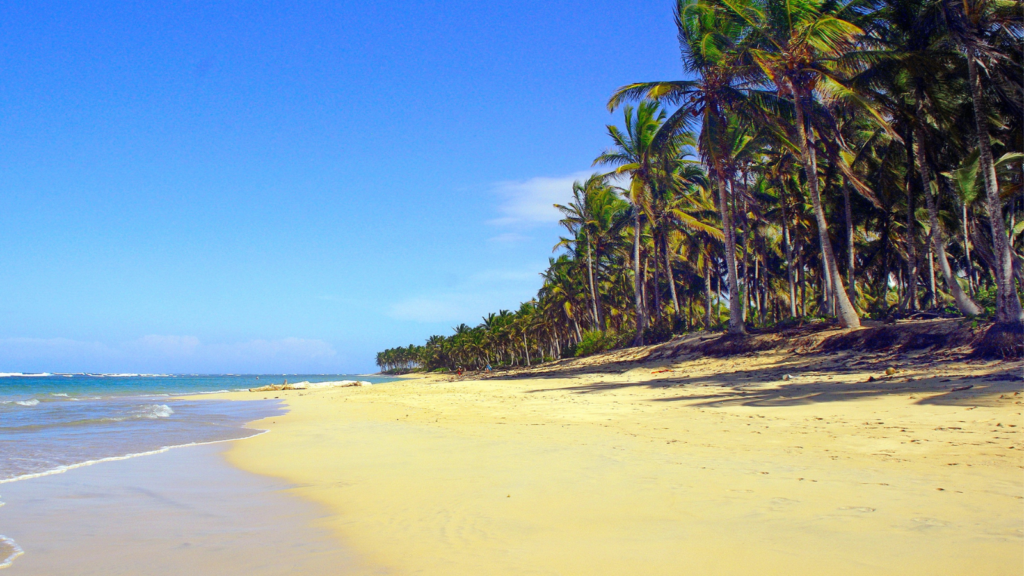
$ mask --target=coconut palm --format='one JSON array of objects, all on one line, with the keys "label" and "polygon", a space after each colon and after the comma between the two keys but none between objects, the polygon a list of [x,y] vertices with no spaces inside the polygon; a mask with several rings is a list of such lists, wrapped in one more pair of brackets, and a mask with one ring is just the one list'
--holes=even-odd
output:
[{"label": "coconut palm", "polygon": [[979,166],[982,176],[995,256],[995,273],[997,292],[996,318],[998,322],[1024,325],[1024,312],[1014,286],[1013,260],[1006,226],[1003,217],[1003,202],[1000,195],[995,159],[992,151],[989,126],[989,98],[983,85],[982,74],[988,75],[987,82],[1002,83],[1005,79],[991,76],[991,71],[997,70],[1009,57],[998,47],[1007,35],[1017,40],[1010,45],[1016,45],[1018,51],[1021,34],[1021,12],[1019,2],[1003,0],[942,0],[940,4],[950,40],[961,52],[968,65],[969,83],[973,106],[977,145],[979,152]]},{"label": "coconut palm", "polygon": [[657,103],[644,101],[635,110],[630,106],[624,107],[624,131],[613,125],[607,125],[608,133],[615,145],[597,157],[593,164],[615,166],[614,175],[629,175],[628,199],[632,206],[633,228],[633,260],[636,345],[642,345],[648,321],[642,294],[644,278],[641,272],[641,238],[644,213],[650,211],[651,194],[655,175],[654,162],[669,139],[659,132],[664,124],[666,114]]},{"label": "coconut palm", "polygon": [[732,55],[732,49],[741,37],[742,29],[733,19],[723,18],[722,8],[700,0],[677,0],[675,18],[685,71],[696,75],[697,80],[643,82],[627,85],[617,89],[607,105],[612,111],[626,101],[648,99],[680,107],[666,122],[665,137],[677,130],[691,130],[697,127],[696,118],[700,118],[701,155],[711,168],[718,193],[719,210],[723,226],[730,301],[729,333],[744,333],[742,302],[739,295],[734,222],[730,209],[730,195],[727,189],[727,167],[731,162],[725,136],[729,111],[735,111],[744,100],[743,69]]}]

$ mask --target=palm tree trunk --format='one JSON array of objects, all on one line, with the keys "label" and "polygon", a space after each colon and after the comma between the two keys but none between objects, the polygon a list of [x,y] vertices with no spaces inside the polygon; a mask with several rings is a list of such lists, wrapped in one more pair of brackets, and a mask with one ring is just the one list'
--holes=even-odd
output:
[{"label": "palm tree trunk", "polygon": [[792,248],[788,224],[788,215],[786,211],[786,206],[784,198],[782,204],[782,223],[786,262],[788,285],[789,283],[790,309],[790,318],[796,318],[796,290],[794,274]]},{"label": "palm tree trunk", "polygon": [[643,259],[642,282],[642,296],[641,300],[643,309],[645,313],[645,326],[649,324],[650,320],[650,309],[648,295],[648,287],[649,259],[646,254]]},{"label": "palm tree trunk", "polygon": [[732,196],[732,205],[734,209],[733,218],[741,222],[742,243],[742,273],[741,275],[743,283],[742,308],[743,321],[746,323],[749,306],[750,283],[748,275],[748,224],[746,216],[746,210],[743,210],[741,215],[739,207],[739,202],[734,179],[730,175],[730,189]]},{"label": "palm tree trunk", "polygon": [[821,309],[822,315],[835,315],[834,301],[832,298],[832,287],[829,281],[830,277],[827,267],[825,255],[822,253],[822,259],[820,263],[820,268],[819,275],[821,282]]},{"label": "palm tree trunk", "polygon": [[856,291],[855,286],[855,254],[854,231],[851,206],[849,186],[845,183],[845,176],[842,188],[844,199],[844,210],[847,246],[847,267],[846,265],[848,297],[852,300],[855,298]]},{"label": "palm tree trunk", "polygon": [[829,275],[832,280],[833,291],[840,325],[846,328],[855,328],[860,327],[860,320],[843,287],[828,234],[828,229],[819,194],[816,161],[814,149],[809,143],[804,123],[803,105],[801,97],[798,93],[794,99],[799,140],[806,178],[811,192],[813,208],[819,229],[819,236]]},{"label": "palm tree trunk", "polygon": [[980,155],[980,167],[983,174],[986,194],[986,205],[992,230],[993,244],[996,260],[995,274],[997,284],[996,321],[1002,323],[1024,324],[1024,312],[1014,286],[1012,259],[1008,238],[1002,215],[1002,204],[1000,199],[994,161],[990,145],[987,124],[987,111],[975,56],[968,53],[969,78],[971,86],[975,120]]},{"label": "palm tree trunk", "polygon": [[705,300],[706,298],[704,325],[705,330],[711,330],[711,315],[712,299],[710,266],[708,266],[706,261],[704,276]]},{"label": "palm tree trunk", "polygon": [[[966,316],[975,316],[982,313],[983,309],[968,296],[963,291],[952,272],[944,248],[945,243],[938,219],[938,208],[932,194],[932,178],[931,169],[923,150],[924,142],[923,131],[919,126],[916,131],[916,136],[914,146],[915,159],[924,190],[924,194],[930,222],[932,250],[936,255],[947,287],[952,295],[959,311]],[[934,270],[932,266],[932,290],[934,295]]]},{"label": "palm tree trunk", "polygon": [[591,245],[589,232],[586,232],[587,246],[588,279],[592,302],[593,310],[593,314],[597,325],[596,329],[601,330],[605,330],[604,322],[602,317],[598,300],[598,296],[595,287],[595,280],[592,259]]},{"label": "palm tree trunk", "polygon": [[962,206],[962,226],[963,244],[966,258],[967,268],[967,277],[969,294],[972,299],[975,294],[975,287],[976,283],[974,277],[974,268],[971,256],[971,251],[968,230],[968,215],[966,202]]},{"label": "palm tree trunk", "polygon": [[[935,279],[934,264],[934,250],[932,245],[930,245],[928,253],[929,273],[929,286],[931,293],[931,302],[932,308],[939,308],[939,303]],[[933,229],[929,239],[931,242],[931,235],[935,233]]]},{"label": "palm tree trunk", "polygon": [[[722,218],[725,243],[725,258],[727,267],[728,287],[730,298],[730,315],[728,332],[732,334],[746,334],[743,318],[742,303],[740,299],[737,274],[737,265],[735,257],[735,231],[723,171],[717,158],[715,164],[717,185],[719,194],[719,208]],[[722,284],[719,280],[719,290]]]},{"label": "palm tree trunk", "polygon": [[654,269],[653,284],[652,288],[654,297],[654,316],[659,323],[661,319],[660,282],[660,267],[658,253],[658,236],[652,228],[652,243],[653,255],[651,258],[654,263]]},{"label": "palm tree trunk", "polygon": [[634,205],[634,236],[633,263],[634,273],[635,319],[636,333],[633,344],[635,346],[643,345],[644,339],[644,331],[646,328],[646,320],[643,302],[643,281],[640,268],[640,239],[641,233],[640,205]]},{"label": "palm tree trunk", "polygon": [[[907,274],[906,305],[911,311],[918,310],[917,285],[919,270],[917,259],[914,230],[915,226],[913,195],[913,189],[910,172],[908,170],[906,184],[907,206],[906,228]],[[908,133],[905,143],[908,160],[913,156],[913,144],[914,136]]]},{"label": "palm tree trunk", "polygon": [[663,241],[665,260],[666,277],[670,288],[670,292],[676,317],[679,318],[681,314],[671,263],[671,257],[667,238],[664,238]]},{"label": "palm tree trunk", "polygon": [[716,276],[717,299],[715,303],[716,326],[719,326],[721,321],[721,313],[722,291],[722,279],[720,274]]},{"label": "palm tree trunk", "polygon": [[800,295],[800,317],[806,317],[806,275],[804,257],[803,247],[800,243],[800,238],[796,237],[797,265],[798,280]]},{"label": "palm tree trunk", "polygon": [[[527,366],[531,365],[529,350],[528,345],[526,333],[524,331],[523,336],[524,346],[524,350]],[[578,326],[577,329],[578,331]]]},{"label": "palm tree trunk", "polygon": [[753,288],[754,306],[758,313],[758,321],[763,324],[764,318],[763,301],[761,297],[760,282],[760,259],[755,254],[754,261],[754,271],[752,279]]}]

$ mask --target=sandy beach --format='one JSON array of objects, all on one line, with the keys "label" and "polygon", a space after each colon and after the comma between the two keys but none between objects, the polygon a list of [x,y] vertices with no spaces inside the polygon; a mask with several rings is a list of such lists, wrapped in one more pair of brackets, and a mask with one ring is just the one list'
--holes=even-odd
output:
[{"label": "sandy beach", "polygon": [[1024,449],[1020,362],[970,361],[928,353],[885,355],[850,351],[808,355],[778,350],[721,358],[689,355],[659,359],[633,350],[622,356],[587,359],[546,369],[459,379],[445,376],[418,377],[371,387],[230,394],[235,399],[279,397],[287,402],[289,414],[252,424],[272,432],[232,446],[227,459],[242,469],[287,480],[296,495],[324,505],[330,513],[320,521],[357,555],[363,573],[460,575],[495,574],[1021,574],[1024,563]]}]

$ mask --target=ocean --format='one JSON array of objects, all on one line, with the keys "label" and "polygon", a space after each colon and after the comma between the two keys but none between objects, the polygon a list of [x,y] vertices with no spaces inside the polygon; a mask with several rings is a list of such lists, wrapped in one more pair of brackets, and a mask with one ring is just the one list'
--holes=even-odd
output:
[{"label": "ocean", "polygon": [[[187,399],[183,396],[241,390],[271,384],[307,381],[311,383],[355,379],[381,384],[394,378],[346,375],[169,375],[125,374],[0,374],[0,485],[40,478],[94,464],[165,452],[171,448],[207,444],[250,437],[264,432],[245,426],[248,422],[283,413],[283,404],[277,400],[230,401]],[[0,569],[22,552],[16,542],[0,534]]]},{"label": "ocean", "polygon": [[356,379],[379,383],[394,380],[389,378],[346,375],[157,375],[131,374],[1,374],[0,379],[0,484],[55,473],[104,460],[125,458],[181,446],[244,438],[262,432],[244,426],[248,422],[281,413],[280,403],[271,400],[246,402],[187,400],[180,396],[241,390],[271,384],[306,381],[319,382]]}]

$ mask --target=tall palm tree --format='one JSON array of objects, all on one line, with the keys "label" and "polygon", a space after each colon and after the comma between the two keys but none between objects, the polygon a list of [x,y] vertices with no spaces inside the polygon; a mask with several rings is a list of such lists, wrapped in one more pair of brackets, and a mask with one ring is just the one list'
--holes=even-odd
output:
[{"label": "tall palm tree", "polygon": [[875,84],[877,92],[894,113],[903,115],[911,125],[913,165],[921,182],[929,217],[930,241],[945,283],[959,311],[966,316],[976,316],[984,310],[960,288],[947,257],[945,236],[939,221],[939,199],[935,197],[938,186],[933,174],[930,143],[943,141],[933,136],[932,127],[933,123],[943,132],[950,132],[957,117],[951,108],[960,86],[952,76],[954,54],[943,46],[945,29],[942,12],[935,0],[885,0],[880,10],[871,14],[865,31],[870,42],[881,49],[877,52],[884,57],[862,73],[856,81]]},{"label": "tall palm tree", "polygon": [[[1024,311],[1014,286],[1013,259],[1006,227],[1003,217],[1003,203],[1000,195],[995,161],[990,140],[988,99],[982,80],[982,71],[994,70],[1007,56],[995,47],[1001,36],[1008,34],[1016,38],[1018,46],[1021,33],[1021,12],[1019,3],[1008,0],[940,0],[950,38],[961,51],[968,65],[969,82],[974,111],[974,119],[979,157],[980,170],[982,174],[996,260],[995,271],[997,292],[996,317],[997,322],[1024,325]],[[999,82],[1001,78],[990,78],[989,81]]]},{"label": "tall palm tree", "polygon": [[635,110],[630,105],[624,108],[624,131],[613,125],[607,125],[608,133],[615,145],[597,157],[593,164],[615,166],[614,175],[629,175],[628,199],[632,206],[634,236],[633,243],[633,260],[636,345],[643,345],[648,319],[643,300],[642,288],[644,280],[641,270],[641,240],[644,211],[649,212],[652,186],[655,175],[654,162],[668,138],[657,138],[667,115],[655,102],[642,101]]},{"label": "tall palm tree", "polygon": [[[704,192],[709,184],[706,174],[702,168],[685,157],[684,153],[675,146],[667,146],[655,161],[655,188],[648,217],[651,222],[656,246],[660,245],[664,259],[667,280],[677,320],[682,314],[673,273],[673,262],[669,239],[670,233],[679,230],[686,231],[688,237],[698,238],[704,242],[710,241],[719,242],[724,241],[724,234],[712,220],[710,212],[715,212],[713,205],[709,206]],[[694,140],[691,134],[683,134],[677,139],[671,139],[678,145],[690,145]],[[659,258],[655,247],[655,261]]]},{"label": "tall palm tree", "polygon": [[611,238],[611,234],[618,224],[619,216],[623,211],[624,205],[611,186],[607,184],[603,175],[595,174],[582,183],[578,181],[573,183],[573,199],[566,205],[556,204],[554,205],[565,217],[559,222],[573,234],[574,238],[561,238],[554,248],[571,247],[578,249],[581,234],[586,250],[587,274],[592,306],[592,311],[596,329],[605,330],[606,326],[598,286],[598,274],[601,259]]},{"label": "tall palm tree", "polygon": [[827,283],[835,302],[837,315],[843,327],[860,327],[859,317],[846,292],[836,261],[821,200],[815,142],[816,132],[808,112],[822,91],[832,96],[849,95],[847,90],[838,80],[834,62],[856,46],[861,29],[839,16],[844,6],[821,0],[755,0],[747,2],[740,0],[721,0],[734,16],[749,26],[744,50],[758,64],[781,98],[789,99],[793,106],[796,138],[818,228],[821,251],[827,271]]},{"label": "tall palm tree", "polygon": [[627,100],[647,99],[681,106],[666,122],[665,137],[677,130],[691,130],[697,127],[694,118],[701,118],[701,155],[711,168],[718,193],[719,211],[723,225],[730,305],[729,333],[745,334],[742,303],[739,294],[734,221],[729,206],[727,165],[731,162],[724,136],[728,125],[727,113],[737,107],[744,99],[742,69],[730,51],[741,37],[742,29],[731,19],[723,18],[721,9],[703,0],[677,0],[675,18],[685,71],[696,75],[696,80],[661,81],[635,83],[618,88],[607,105],[612,111]]}]

